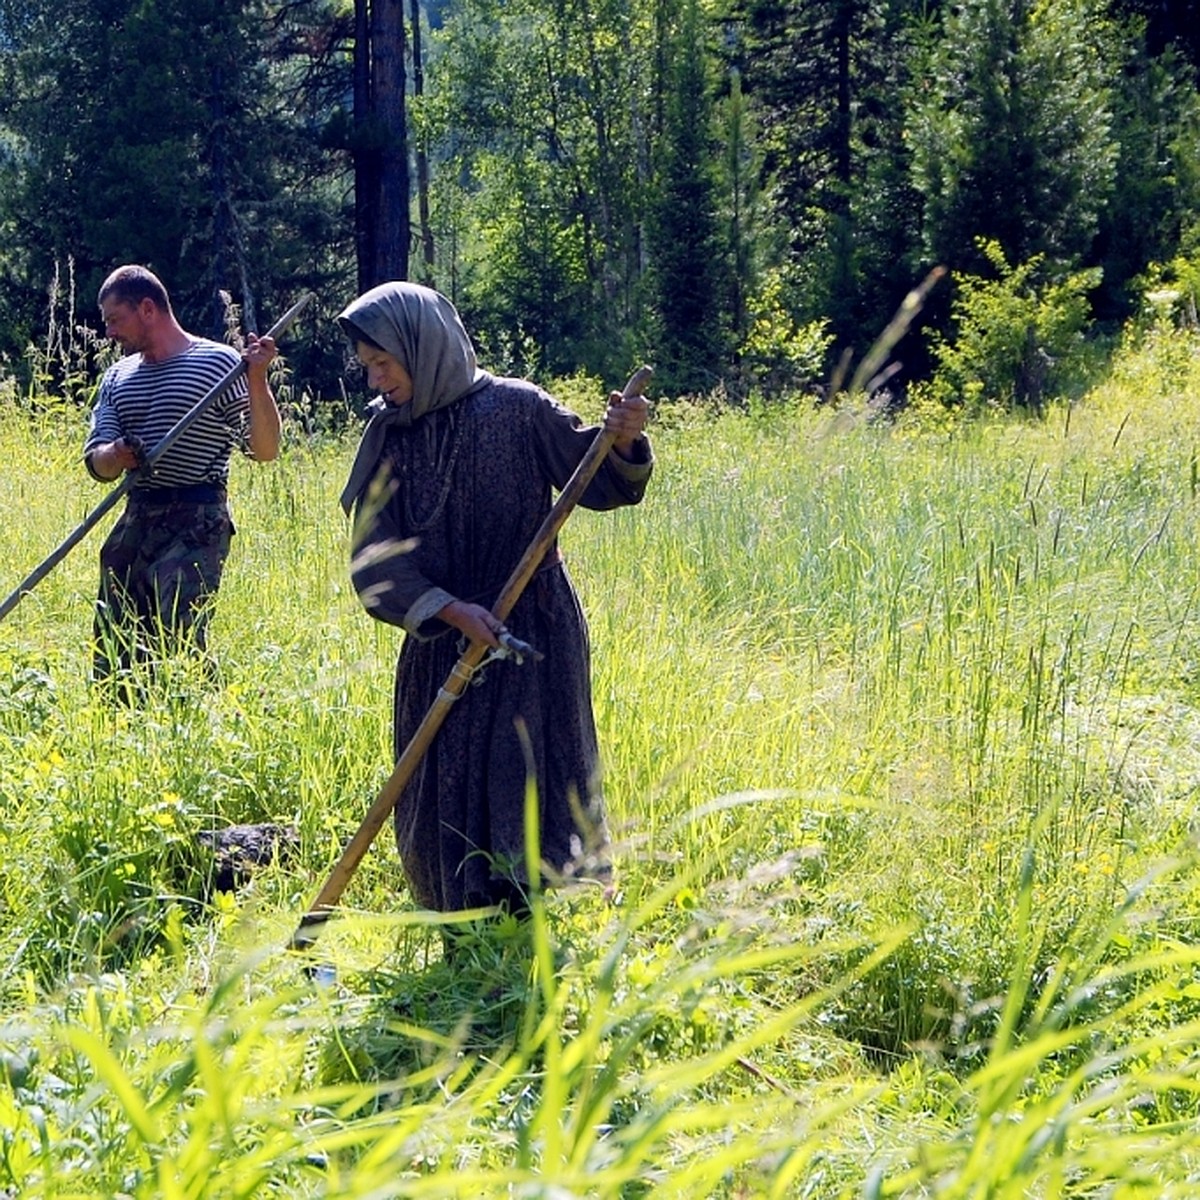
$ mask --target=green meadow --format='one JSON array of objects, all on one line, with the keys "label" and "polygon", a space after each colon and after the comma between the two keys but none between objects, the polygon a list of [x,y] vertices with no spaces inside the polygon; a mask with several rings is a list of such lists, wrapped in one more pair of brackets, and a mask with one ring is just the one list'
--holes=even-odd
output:
[{"label": "green meadow", "polygon": [[[348,584],[348,527],[337,505],[353,440],[292,435],[280,462],[237,465],[230,493],[239,530],[211,632],[221,681],[207,686],[186,663],[169,664],[137,710],[105,705],[87,686],[95,559],[108,519],[0,624],[0,1196],[27,1197],[1184,1197],[1200,1192],[1200,901],[1194,819],[1200,783],[1200,337],[1162,330],[1120,350],[1103,382],[1038,420],[917,413],[889,424],[850,404],[837,410],[782,403],[732,411],[661,399],[655,405],[656,478],[638,510],[571,516],[562,543],[591,622],[596,706],[617,869],[614,893],[566,891],[539,898],[529,929],[492,919],[462,925],[461,953],[447,963],[437,921],[411,905],[385,828],[310,955],[287,950],[290,936],[389,772],[391,674],[401,634],[366,617]],[[104,496],[79,464],[84,415],[49,399],[11,396],[0,405],[0,592],[7,594]],[[294,826],[298,845],[233,891],[212,890],[202,831],[260,821]],[[607,384],[570,380],[558,394],[593,417]],[[515,663],[491,663],[480,686],[501,687]]]}]

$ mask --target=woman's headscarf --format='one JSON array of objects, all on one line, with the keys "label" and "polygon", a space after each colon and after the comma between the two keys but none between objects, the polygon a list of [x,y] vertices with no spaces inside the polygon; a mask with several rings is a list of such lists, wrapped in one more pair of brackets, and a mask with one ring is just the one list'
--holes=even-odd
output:
[{"label": "woman's headscarf", "polygon": [[347,514],[374,474],[383,449],[387,429],[394,425],[408,426],[430,412],[453,403],[487,385],[493,376],[478,366],[473,345],[453,304],[437,291],[411,282],[388,282],[371,289],[349,305],[338,317],[339,324],[354,343],[365,337],[398,360],[413,381],[413,397],[408,403],[396,407],[380,396],[371,402],[372,415],[365,429],[341,501]]}]

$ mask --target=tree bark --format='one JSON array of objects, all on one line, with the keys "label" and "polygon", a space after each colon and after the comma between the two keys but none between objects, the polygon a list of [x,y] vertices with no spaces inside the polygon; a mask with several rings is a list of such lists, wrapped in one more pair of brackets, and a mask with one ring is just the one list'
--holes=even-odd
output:
[{"label": "tree bark", "polygon": [[371,26],[373,115],[377,124],[379,144],[379,205],[376,228],[372,286],[385,281],[407,279],[411,231],[409,207],[410,191],[407,134],[405,50],[406,46],[403,0],[372,0]]},{"label": "tree bark", "polygon": [[[423,131],[417,139],[415,159],[417,175],[418,207],[422,257],[427,283],[432,283],[433,268],[435,263],[435,243],[430,220],[428,156],[426,149],[426,137]],[[411,0],[411,23],[413,78],[413,94],[419,103],[424,91],[424,75],[421,43],[420,0]]]},{"label": "tree bark", "polygon": [[354,123],[352,150],[354,173],[355,244],[358,286],[360,294],[372,286],[376,260],[375,241],[378,219],[380,182],[378,156],[374,146],[371,34],[371,0],[355,0],[353,75],[353,101]]}]

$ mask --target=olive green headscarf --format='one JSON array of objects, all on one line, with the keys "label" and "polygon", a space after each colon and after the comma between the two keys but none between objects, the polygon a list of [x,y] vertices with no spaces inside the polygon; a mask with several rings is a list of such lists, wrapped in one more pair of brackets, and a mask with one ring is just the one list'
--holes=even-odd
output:
[{"label": "olive green headscarf", "polygon": [[348,306],[337,320],[353,343],[365,338],[396,358],[413,380],[413,397],[407,404],[395,406],[378,397],[371,402],[372,415],[365,429],[341,501],[347,514],[374,474],[384,445],[387,429],[394,425],[409,426],[430,412],[453,403],[487,385],[493,377],[478,366],[473,345],[452,302],[433,289],[407,282],[388,282],[371,289]]}]

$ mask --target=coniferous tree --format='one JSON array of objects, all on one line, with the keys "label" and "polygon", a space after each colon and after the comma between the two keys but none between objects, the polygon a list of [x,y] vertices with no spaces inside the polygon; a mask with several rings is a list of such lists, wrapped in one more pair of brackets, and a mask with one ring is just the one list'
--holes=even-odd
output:
[{"label": "coniferous tree", "polygon": [[718,227],[718,209],[712,129],[712,98],[708,75],[703,24],[696,0],[684,0],[675,38],[661,150],[659,156],[651,226],[658,332],[656,359],[662,385],[669,390],[691,392],[711,390],[726,368],[726,337],[721,318],[728,292],[724,285],[728,268]]},{"label": "coniferous tree", "polygon": [[1113,322],[1128,316],[1140,299],[1132,286],[1150,263],[1165,263],[1189,245],[1200,231],[1200,94],[1196,93],[1196,72],[1170,44],[1159,55],[1152,55],[1136,21],[1119,29],[1113,56],[1123,63],[1113,86],[1113,135],[1119,148],[1112,199],[1102,213],[1091,259],[1103,268],[1103,283],[1095,298],[1097,318]]},{"label": "coniferous tree", "polygon": [[726,91],[716,105],[716,117],[720,132],[720,163],[719,180],[726,233],[725,244],[729,270],[726,290],[729,301],[729,331],[734,347],[741,342],[748,331],[748,296],[755,287],[760,253],[758,246],[761,192],[760,183],[760,158],[756,143],[756,129],[753,114],[741,87],[740,72],[734,67],[730,72]]},{"label": "coniferous tree", "polygon": [[927,87],[916,95],[909,122],[914,158],[914,181],[924,200],[924,234],[929,258],[956,270],[987,271],[988,264],[978,247],[980,239],[995,241],[1013,265],[1042,254],[1053,269],[1077,265],[1087,254],[1112,187],[1117,150],[1112,125],[1103,24],[1090,0],[966,0],[946,15],[943,31],[926,67]]},{"label": "coniferous tree", "polygon": [[[911,143],[906,123],[906,97],[925,85],[916,65],[921,61],[919,48],[935,26],[937,5],[919,0],[890,0],[881,7],[873,38],[872,68],[862,82],[856,107],[855,136],[858,164],[851,201],[851,227],[854,238],[855,303],[851,327],[857,332],[852,349],[859,358],[893,318],[905,298],[933,266],[921,239],[922,196],[913,185]],[[923,330],[945,301],[939,289],[925,299],[920,320],[893,350],[889,366],[898,372],[895,387],[924,374],[929,363]]]},{"label": "coniferous tree", "polygon": [[1144,22],[1146,46],[1151,56],[1156,58],[1171,47],[1195,68],[1200,69],[1200,0],[1113,0],[1112,9],[1117,16],[1138,18]]},{"label": "coniferous tree", "polygon": [[18,228],[28,230],[41,260],[31,265],[49,275],[53,262],[74,258],[80,279],[90,283],[117,262],[134,259],[151,265],[183,295],[203,292],[222,262],[236,272],[239,256],[236,193],[255,190],[262,160],[230,161],[231,141],[249,137],[251,102],[261,83],[261,68],[247,51],[246,14],[206,0],[167,0],[155,6],[133,6],[117,0],[89,0],[65,9],[49,4],[40,6],[12,67],[22,101],[9,108],[9,122],[20,138],[9,194]]},{"label": "coniferous tree", "polygon": [[912,5],[896,0],[735,0],[730,10],[726,58],[737,67],[761,129],[760,144],[764,190],[772,215],[772,242],[764,250],[788,282],[789,303],[798,321],[828,318],[840,343],[862,349],[864,326],[874,326],[888,306],[911,286],[909,245],[897,236],[914,228],[912,197],[900,182],[904,177],[898,98],[904,80],[900,33]]},{"label": "coniferous tree", "polygon": [[328,86],[328,72],[316,59],[336,60],[337,21],[325,0],[297,0],[274,18],[258,0],[163,0],[151,5],[122,0],[82,0],[67,7],[44,0],[6,7],[0,38],[0,122],[8,131],[9,154],[0,161],[0,214],[23,253],[6,261],[13,307],[3,330],[8,350],[19,352],[35,333],[46,286],[60,265],[73,262],[83,317],[91,317],[96,286],[112,267],[124,261],[143,262],[162,274],[185,321],[205,333],[222,334],[220,291],[232,293],[251,325],[277,314],[298,289],[336,277],[347,253],[339,230],[336,180],[330,178],[327,151],[320,146],[318,114],[328,107],[309,90]]}]

